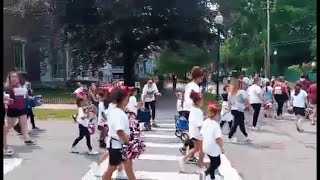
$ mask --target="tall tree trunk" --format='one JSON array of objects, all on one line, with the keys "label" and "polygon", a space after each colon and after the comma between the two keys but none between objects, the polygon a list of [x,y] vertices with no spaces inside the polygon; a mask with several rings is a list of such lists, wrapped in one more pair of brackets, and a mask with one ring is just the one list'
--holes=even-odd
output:
[{"label": "tall tree trunk", "polygon": [[124,53],[124,85],[129,86],[133,86],[135,85],[134,80],[135,82],[134,75],[134,65],[136,61],[135,57],[134,57],[133,53],[129,52],[125,52],[127,53]]}]

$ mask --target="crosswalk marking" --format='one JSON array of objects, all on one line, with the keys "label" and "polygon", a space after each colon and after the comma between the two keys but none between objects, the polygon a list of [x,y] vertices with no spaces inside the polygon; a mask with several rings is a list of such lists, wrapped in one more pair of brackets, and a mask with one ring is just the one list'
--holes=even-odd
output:
[{"label": "crosswalk marking", "polygon": [[22,159],[14,158],[12,159],[3,159],[3,165],[4,165],[3,169],[3,173],[4,175],[11,171],[17,167],[22,163]]},{"label": "crosswalk marking", "polygon": [[145,145],[148,147],[153,147],[168,148],[172,148],[177,149],[183,146],[182,145],[181,143],[157,143],[149,142],[145,142]]},{"label": "crosswalk marking", "polygon": [[166,135],[152,134],[145,134],[147,133],[143,134],[143,137],[146,138],[150,138],[165,139],[174,139],[178,138],[174,135]]},{"label": "crosswalk marking", "polygon": [[152,130],[159,131],[174,131],[177,129],[173,128],[154,128],[153,126]]},{"label": "crosswalk marking", "polygon": [[[177,161],[177,164],[180,158],[182,158],[182,156],[168,155],[152,154],[141,154],[137,160],[145,160],[162,161]],[[210,162],[209,158],[207,156],[204,158],[204,162]]]},{"label": "crosswalk marking", "polygon": [[[155,131],[147,132],[143,133],[142,138],[149,138],[144,141],[147,147],[146,152],[140,155],[139,158],[135,159],[134,162],[143,162],[147,167],[152,164],[151,161],[155,161],[159,163],[162,172],[154,172],[154,169],[150,171],[144,168],[143,169],[137,168],[144,171],[135,171],[136,179],[147,180],[167,180],[171,179],[182,180],[196,180],[200,179],[200,174],[184,174],[178,173],[179,169],[172,169],[172,164],[178,164],[178,161],[183,157],[179,153],[178,148],[182,147],[182,143],[177,143],[174,139],[179,140],[174,134],[175,129],[173,120],[170,120],[170,122],[161,121],[160,128],[151,128]],[[231,179],[234,180],[241,180],[236,170],[231,166],[229,161],[225,157],[223,161],[225,163],[219,169],[223,174],[227,174],[224,179],[227,180]],[[82,180],[100,180],[101,178],[95,175],[92,169],[89,169],[86,173],[82,178]],[[101,173],[107,170],[109,159],[106,159],[100,166]],[[164,154],[152,154],[154,153],[147,154],[150,152],[156,152],[155,149],[162,148],[161,151]],[[205,156],[204,162],[210,162],[209,157]],[[116,178],[118,172],[114,172],[112,178]],[[216,180],[221,180],[220,176],[216,176]],[[166,143],[158,142],[165,139]],[[171,154],[176,152],[176,156]],[[160,134],[164,132],[167,134]],[[153,149],[150,151],[147,149]],[[168,152],[172,152],[169,155]],[[173,151],[174,148],[176,151]],[[166,148],[167,150],[163,149]]]}]

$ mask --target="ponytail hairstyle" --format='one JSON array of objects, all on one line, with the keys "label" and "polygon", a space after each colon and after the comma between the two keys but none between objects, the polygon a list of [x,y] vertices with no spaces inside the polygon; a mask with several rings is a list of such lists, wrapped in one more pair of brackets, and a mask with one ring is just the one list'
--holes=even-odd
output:
[{"label": "ponytail hairstyle", "polygon": [[192,99],[194,104],[196,104],[199,100],[203,100],[201,99],[203,98],[201,94],[196,92],[193,90],[192,90],[190,94],[190,98]]},{"label": "ponytail hairstyle", "polygon": [[295,86],[294,96],[295,95],[296,96],[300,93],[302,86],[298,81]]},{"label": "ponytail hairstyle", "polygon": [[266,82],[266,87],[265,91],[268,92],[268,86],[270,86],[270,82]]}]

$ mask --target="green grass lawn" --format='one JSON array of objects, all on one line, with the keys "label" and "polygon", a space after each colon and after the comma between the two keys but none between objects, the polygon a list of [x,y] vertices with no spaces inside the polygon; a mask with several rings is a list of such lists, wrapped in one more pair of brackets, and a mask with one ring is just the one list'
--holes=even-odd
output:
[{"label": "green grass lawn", "polygon": [[72,121],[73,120],[71,116],[77,113],[77,110],[69,109],[34,109],[35,119],[38,120],[46,120],[50,119],[55,120],[68,120]]}]

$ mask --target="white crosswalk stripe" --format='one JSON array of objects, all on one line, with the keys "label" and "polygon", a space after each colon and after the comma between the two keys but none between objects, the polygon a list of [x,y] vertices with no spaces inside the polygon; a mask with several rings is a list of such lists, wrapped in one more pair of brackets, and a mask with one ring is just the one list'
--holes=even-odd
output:
[{"label": "white crosswalk stripe", "polygon": [[[149,180],[166,180],[170,179],[185,180],[196,180],[200,179],[200,175],[196,173],[198,169],[193,165],[187,165],[188,172],[187,174],[179,173],[180,169],[178,165],[178,161],[182,156],[178,150],[182,145],[181,141],[177,138],[174,134],[175,129],[173,119],[169,125],[168,121],[162,124],[159,122],[160,128],[153,128],[153,131],[149,132],[144,132],[143,138],[147,147],[147,149],[138,159],[134,160],[134,164],[135,174],[137,179]],[[94,173],[92,169],[89,169],[82,178],[82,180],[96,180],[101,179],[101,177],[97,177]],[[108,166],[108,158],[100,166],[101,172],[105,172]],[[116,178],[117,172],[113,172],[113,178]],[[209,158],[206,157],[204,161],[209,163]],[[215,179],[220,179],[220,176]],[[222,170],[226,171],[225,168]]]},{"label": "white crosswalk stripe", "polygon": [[3,166],[4,164],[3,171],[3,175],[5,175],[16,168],[17,167],[22,163],[22,159],[16,158],[5,158],[7,159],[3,159]]}]

